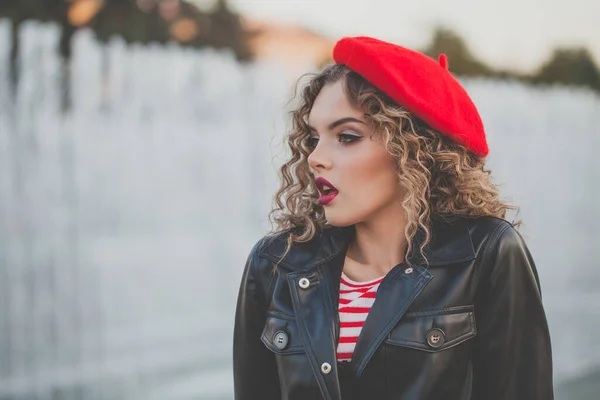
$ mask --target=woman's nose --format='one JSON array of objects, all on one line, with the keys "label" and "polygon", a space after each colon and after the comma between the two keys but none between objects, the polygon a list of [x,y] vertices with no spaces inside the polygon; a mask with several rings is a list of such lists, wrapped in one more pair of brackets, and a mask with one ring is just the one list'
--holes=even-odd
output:
[{"label": "woman's nose", "polygon": [[331,168],[331,161],[330,157],[328,157],[326,149],[322,145],[318,144],[308,156],[308,161],[310,168],[314,171]]}]

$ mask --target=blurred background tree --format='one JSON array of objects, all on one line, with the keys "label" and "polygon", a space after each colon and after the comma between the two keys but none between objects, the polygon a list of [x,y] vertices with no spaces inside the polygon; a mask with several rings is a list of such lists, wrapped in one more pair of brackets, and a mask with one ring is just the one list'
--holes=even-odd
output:
[{"label": "blurred background tree", "polygon": [[488,76],[493,75],[494,71],[488,66],[474,56],[468,47],[465,40],[452,30],[446,27],[440,26],[434,30],[431,42],[422,52],[436,59],[442,53],[446,54],[450,62],[449,65],[450,70],[456,74],[470,76]]},{"label": "blurred background tree", "polygon": [[548,61],[544,63],[532,80],[541,83],[554,83],[571,84],[579,86],[585,86],[600,92],[600,72],[594,61],[590,52],[584,48],[556,48]]}]

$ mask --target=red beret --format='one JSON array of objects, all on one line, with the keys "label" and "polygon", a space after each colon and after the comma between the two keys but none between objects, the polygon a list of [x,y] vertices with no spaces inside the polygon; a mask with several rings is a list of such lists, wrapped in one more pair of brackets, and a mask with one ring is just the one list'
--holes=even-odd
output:
[{"label": "red beret", "polygon": [[475,154],[484,157],[488,154],[488,150],[483,123],[473,102],[465,90],[449,71],[446,56],[441,54],[439,63],[422,53],[370,37],[349,37],[338,40],[333,51],[333,58],[336,63],[345,65],[368,81],[392,99],[433,128],[465,147]]}]

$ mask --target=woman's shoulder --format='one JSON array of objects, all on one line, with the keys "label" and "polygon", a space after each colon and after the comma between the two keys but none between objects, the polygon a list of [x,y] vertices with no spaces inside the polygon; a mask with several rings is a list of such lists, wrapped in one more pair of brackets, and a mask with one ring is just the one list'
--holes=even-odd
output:
[{"label": "woman's shoulder", "polygon": [[499,238],[519,238],[520,236],[517,230],[517,226],[507,220],[491,216],[468,217],[466,216],[441,216],[437,215],[432,218],[432,233],[435,239],[436,236],[453,243],[460,242],[462,246],[472,247],[473,252],[477,254],[483,249],[497,242]]},{"label": "woman's shoulder", "polygon": [[514,224],[506,220],[493,217],[481,217],[469,221],[469,230],[474,249],[484,270],[502,270],[507,273],[513,269],[523,271],[529,270],[533,267],[535,269],[532,257],[524,238]]},{"label": "woman's shoulder", "polygon": [[277,253],[275,252],[282,247],[287,245],[288,239],[292,234],[297,234],[298,228],[292,229],[286,229],[267,233],[258,239],[254,244],[250,252],[250,256],[258,256],[262,255],[265,251]]},{"label": "woman's shoulder", "polygon": [[279,265],[287,266],[290,269],[296,269],[301,265],[308,263],[311,259],[319,257],[326,253],[334,252],[339,249],[345,238],[348,233],[347,229],[333,227],[319,230],[305,240],[292,240],[294,236],[297,238],[303,235],[304,230],[301,226],[293,228],[270,233],[263,236],[255,243],[250,252],[249,259],[253,259],[258,263],[271,262],[272,266]]},{"label": "woman's shoulder", "polygon": [[485,282],[490,288],[495,286],[509,288],[508,292],[512,293],[519,287],[533,288],[541,295],[541,287],[536,264],[523,236],[514,224],[502,219],[491,217],[481,217],[470,222],[473,241],[477,253],[480,281]]},{"label": "woman's shoulder", "polygon": [[255,261],[262,257],[265,251],[272,250],[273,246],[277,246],[278,244],[285,243],[287,234],[283,231],[277,232],[271,232],[262,236],[253,244],[251,249],[248,255],[248,261]]},{"label": "woman's shoulder", "polygon": [[473,245],[476,250],[482,247],[494,246],[501,242],[514,241],[518,239],[523,240],[518,230],[517,226],[507,220],[491,216],[483,216],[481,217],[466,219],[466,223]]},{"label": "woman's shoulder", "polygon": [[291,234],[296,233],[294,229],[286,229],[265,234],[256,241],[252,247],[248,255],[248,263],[256,269],[265,270],[271,268],[276,259],[283,256],[288,250],[288,240]]}]

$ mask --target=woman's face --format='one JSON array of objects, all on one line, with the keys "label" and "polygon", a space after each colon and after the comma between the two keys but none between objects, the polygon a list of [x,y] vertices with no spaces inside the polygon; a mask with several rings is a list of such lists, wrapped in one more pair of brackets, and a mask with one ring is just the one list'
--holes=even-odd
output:
[{"label": "woman's face", "polygon": [[[311,133],[307,140],[312,152],[307,159],[319,190],[320,202],[324,208],[326,218],[331,226],[347,226],[363,222],[367,222],[377,215],[386,215],[390,209],[400,210],[403,193],[398,183],[395,161],[385,148],[381,138],[368,123],[362,112],[353,108],[347,99],[343,87],[343,81],[338,81],[323,88],[317,97],[309,115],[308,122]],[[333,185],[333,191],[329,191],[325,185]]]}]

